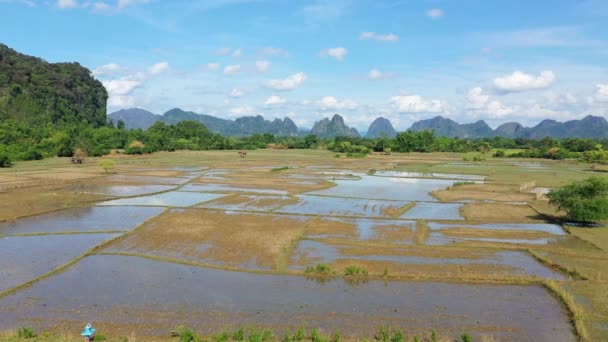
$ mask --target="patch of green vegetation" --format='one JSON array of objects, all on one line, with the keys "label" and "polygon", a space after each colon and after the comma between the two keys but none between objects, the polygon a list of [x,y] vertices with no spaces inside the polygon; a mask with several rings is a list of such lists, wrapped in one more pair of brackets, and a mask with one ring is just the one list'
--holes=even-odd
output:
[{"label": "patch of green vegetation", "polygon": [[456,182],[451,186],[456,187],[460,186],[476,184],[475,182],[469,181],[458,181],[460,182]]},{"label": "patch of green vegetation", "polygon": [[284,166],[282,167],[278,167],[271,169],[271,172],[276,172],[288,170],[289,168],[288,166]]},{"label": "patch of green vegetation", "polygon": [[331,273],[331,269],[329,265],[327,264],[320,263],[313,266],[310,265],[306,267],[305,272],[307,274],[329,274]]},{"label": "patch of green vegetation", "polygon": [[569,184],[560,189],[553,189],[547,195],[551,204],[555,206],[560,210],[565,211],[569,219],[585,223],[589,223],[608,219],[608,178],[592,177],[586,180]]},{"label": "patch of green vegetation", "polygon": [[368,271],[358,266],[356,266],[352,265],[345,268],[344,273],[345,276],[363,276],[368,275]]},{"label": "patch of green vegetation", "polygon": [[22,327],[20,328],[19,328],[17,333],[17,337],[24,339],[31,339],[35,337],[36,336],[34,332],[33,328],[29,327]]}]

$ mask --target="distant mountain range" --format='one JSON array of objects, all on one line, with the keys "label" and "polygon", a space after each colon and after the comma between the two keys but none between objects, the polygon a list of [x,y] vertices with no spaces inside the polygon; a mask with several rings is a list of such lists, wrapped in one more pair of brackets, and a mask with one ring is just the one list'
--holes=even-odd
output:
[{"label": "distant mountain range", "polygon": [[469,124],[460,124],[450,119],[439,116],[431,119],[419,121],[413,124],[408,130],[414,131],[429,130],[433,130],[437,135],[441,136],[467,138],[478,138],[499,136],[511,138],[520,138],[541,139],[545,137],[558,138],[576,137],[583,138],[608,138],[608,122],[605,118],[591,115],[579,120],[572,120],[561,123],[554,120],[544,120],[535,126],[531,127],[523,127],[520,123],[512,122],[503,124],[493,130],[482,120]]},{"label": "distant mountain range", "polygon": [[183,121],[190,120],[199,122],[203,124],[212,132],[228,136],[248,136],[248,135],[269,133],[279,136],[298,136],[298,128],[290,118],[278,119],[271,121],[266,120],[261,116],[246,116],[233,120],[223,119],[208,115],[200,114],[175,108],[168,111],[162,115],[155,114],[145,110],[137,108],[125,109],[109,114],[107,117],[116,123],[120,120],[124,121],[126,129],[147,129],[158,121],[168,124],[174,124]]},{"label": "distant mountain range", "polygon": [[[265,120],[262,116],[246,116],[233,120],[223,119],[212,116],[182,110],[177,108],[170,110],[162,115],[155,114],[139,108],[121,110],[110,114],[108,118],[114,121],[123,120],[128,129],[146,129],[158,121],[173,124],[186,120],[194,120],[202,123],[213,132],[230,136],[241,136],[268,133],[280,136],[295,136],[307,134],[314,134],[323,138],[330,138],[338,136],[359,137],[359,132],[354,128],[347,126],[342,117],[336,113],[331,119],[325,118],[316,122],[311,130],[300,128],[289,118],[269,120]],[[602,117],[594,116],[588,116],[580,120],[573,120],[561,123],[554,120],[545,120],[533,127],[524,127],[520,124],[515,122],[502,124],[494,130],[482,120],[467,124],[460,124],[448,118],[438,116],[431,119],[423,120],[414,123],[408,130],[413,131],[432,130],[439,136],[466,138],[479,138],[499,136],[511,138],[525,138],[538,139],[546,137],[559,138],[573,137],[588,138],[608,138],[608,121]],[[378,117],[369,126],[366,137],[370,138],[387,137],[394,137],[397,133],[388,119]]]}]

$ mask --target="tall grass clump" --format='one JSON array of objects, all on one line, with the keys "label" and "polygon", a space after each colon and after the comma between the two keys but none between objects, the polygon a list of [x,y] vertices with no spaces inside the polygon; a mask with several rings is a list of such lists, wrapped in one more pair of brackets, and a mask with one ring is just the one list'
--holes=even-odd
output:
[{"label": "tall grass clump", "polygon": [[23,327],[19,328],[17,333],[17,337],[23,339],[31,339],[35,337],[36,337],[33,328],[29,327]]},{"label": "tall grass clump", "polygon": [[200,340],[193,330],[185,326],[178,326],[173,333],[174,336],[178,337],[180,342],[200,342]]},{"label": "tall grass clump", "polygon": [[331,273],[331,269],[329,265],[321,263],[318,264],[314,266],[309,266],[305,269],[305,273],[310,274],[329,274]]},{"label": "tall grass clump", "polygon": [[355,276],[366,275],[368,274],[367,270],[364,269],[358,266],[349,266],[345,268],[344,273],[345,276]]},{"label": "tall grass clump", "polygon": [[469,334],[465,333],[464,333],[462,334],[461,335],[461,342],[472,342],[472,338]]},{"label": "tall grass clump", "polygon": [[271,172],[276,172],[288,170],[290,168],[287,166],[282,166],[284,167],[279,167],[273,168],[272,167]]}]

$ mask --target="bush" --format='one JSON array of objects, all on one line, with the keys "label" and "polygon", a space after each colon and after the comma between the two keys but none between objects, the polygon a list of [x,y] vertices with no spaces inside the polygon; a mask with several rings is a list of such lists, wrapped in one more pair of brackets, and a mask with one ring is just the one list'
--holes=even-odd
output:
[{"label": "bush", "polygon": [[550,199],[550,203],[559,209],[565,211],[569,219],[580,222],[587,223],[608,219],[608,178],[593,177],[586,180],[569,184],[559,189],[552,190],[546,195]]},{"label": "bush", "polygon": [[112,159],[103,159],[99,161],[99,166],[103,169],[105,173],[110,173],[114,170],[116,162]]},{"label": "bush", "polygon": [[42,160],[43,158],[43,156],[39,151],[33,149],[23,152],[19,155],[19,159],[28,161],[29,160]]},{"label": "bush", "polygon": [[466,333],[463,333],[461,336],[461,341],[464,342],[472,342],[472,339],[470,335]]},{"label": "bush", "polygon": [[504,150],[497,150],[493,155],[493,157],[500,158],[504,158],[506,154]]},{"label": "bush", "polygon": [[326,264],[321,264],[321,263],[314,266],[307,266],[306,270],[305,268],[305,273],[310,273],[325,274],[329,274],[331,271],[330,266]]},{"label": "bush", "polygon": [[12,164],[11,160],[10,159],[7,155],[3,154],[0,154],[0,168],[7,168],[11,166]]},{"label": "bush", "polygon": [[180,338],[179,339],[180,342],[199,342],[200,340],[196,335],[193,330],[187,327],[183,326],[179,326],[173,334]]},{"label": "bush", "polygon": [[358,266],[349,266],[345,268],[344,275],[347,276],[353,276],[366,275],[369,273],[364,269],[363,269]]},{"label": "bush", "polygon": [[17,337],[24,339],[30,339],[35,337],[35,335],[33,329],[30,327],[20,327],[17,333]]}]

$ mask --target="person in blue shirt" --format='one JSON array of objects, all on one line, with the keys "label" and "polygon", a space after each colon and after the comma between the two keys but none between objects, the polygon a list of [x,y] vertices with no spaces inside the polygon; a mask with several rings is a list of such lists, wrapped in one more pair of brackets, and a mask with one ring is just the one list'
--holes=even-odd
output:
[{"label": "person in blue shirt", "polygon": [[91,323],[88,323],[85,327],[81,335],[85,337],[85,341],[88,342],[93,340],[96,330],[92,325]]}]

